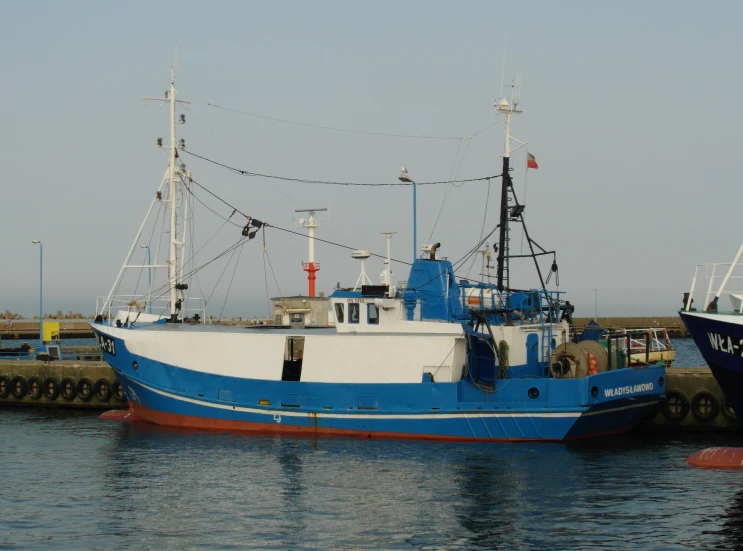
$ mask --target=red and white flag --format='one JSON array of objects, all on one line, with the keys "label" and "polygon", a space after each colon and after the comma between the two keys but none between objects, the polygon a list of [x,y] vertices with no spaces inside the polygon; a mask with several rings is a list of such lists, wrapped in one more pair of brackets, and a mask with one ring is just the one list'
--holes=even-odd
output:
[{"label": "red and white flag", "polygon": [[538,169],[538,165],[535,159],[534,155],[530,154],[532,153],[527,153],[527,168],[536,169]]}]

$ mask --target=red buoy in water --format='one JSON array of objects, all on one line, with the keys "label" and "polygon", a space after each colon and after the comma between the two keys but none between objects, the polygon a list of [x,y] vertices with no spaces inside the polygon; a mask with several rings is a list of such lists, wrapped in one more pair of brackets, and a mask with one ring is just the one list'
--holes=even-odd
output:
[{"label": "red buoy in water", "polygon": [[743,468],[743,448],[723,447],[714,447],[695,452],[686,459],[687,464],[698,467],[707,468]]},{"label": "red buoy in water", "polygon": [[131,422],[141,420],[141,418],[135,414],[130,408],[129,410],[109,410],[101,414],[99,418],[104,420],[121,421],[126,421]]}]

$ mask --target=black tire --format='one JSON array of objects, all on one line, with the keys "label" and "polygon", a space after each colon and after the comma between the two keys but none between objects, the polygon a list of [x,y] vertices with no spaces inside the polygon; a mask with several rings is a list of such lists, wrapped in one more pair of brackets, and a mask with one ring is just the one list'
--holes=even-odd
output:
[{"label": "black tire", "polygon": [[74,380],[70,378],[64,378],[60,383],[60,396],[66,401],[70,401],[74,400],[77,395],[76,386],[77,386]]},{"label": "black tire", "polygon": [[666,392],[666,396],[662,405],[662,411],[667,420],[674,422],[680,422],[686,417],[689,411],[690,407],[689,401],[681,391],[675,390],[670,390]]},{"label": "black tire", "polygon": [[706,391],[700,391],[691,399],[691,409],[692,413],[696,419],[702,422],[709,422],[715,419],[719,412],[720,407],[719,402],[716,396],[710,392]]},{"label": "black tire", "polygon": [[120,381],[116,380],[112,386],[112,392],[114,400],[121,403],[126,403],[127,399]]},{"label": "black tire", "polygon": [[6,398],[10,395],[11,391],[11,379],[6,376],[0,376],[0,398]]},{"label": "black tire", "polygon": [[732,406],[727,399],[728,398],[723,398],[721,406],[721,411],[724,417],[730,421],[738,422],[737,416]]},{"label": "black tire", "polygon": [[76,386],[76,392],[78,397],[85,402],[89,402],[93,398],[94,394],[94,385],[90,380],[86,378],[81,378],[78,382]]},{"label": "black tire", "polygon": [[46,398],[51,401],[56,400],[60,393],[60,389],[59,384],[55,378],[46,378],[43,383],[43,393]]},{"label": "black tire", "polygon": [[100,402],[108,402],[111,398],[112,394],[111,385],[107,379],[102,378],[95,382],[94,389],[94,394]]},{"label": "black tire", "polygon": [[15,376],[11,381],[11,392],[14,398],[20,400],[24,398],[27,394],[28,389],[27,382],[25,378],[21,376]]},{"label": "black tire", "polygon": [[44,393],[44,389],[43,382],[39,377],[33,376],[28,379],[27,388],[28,386],[28,395],[31,400],[39,400]]}]

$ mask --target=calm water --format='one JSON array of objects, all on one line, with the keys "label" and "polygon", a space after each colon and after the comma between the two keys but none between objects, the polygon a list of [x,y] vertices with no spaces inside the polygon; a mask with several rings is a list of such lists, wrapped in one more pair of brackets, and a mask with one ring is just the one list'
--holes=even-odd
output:
[{"label": "calm water", "polygon": [[574,444],[521,444],[499,445],[428,443],[383,440],[253,437],[236,434],[185,432],[99,420],[96,415],[10,408],[0,410],[0,479],[3,485],[0,507],[0,548],[73,550],[84,549],[388,549],[392,550],[519,549],[567,550],[600,549],[743,549],[743,472],[702,470],[685,467],[684,460],[690,453],[710,445],[743,445],[743,437],[708,438],[698,437],[663,438],[639,434]]}]

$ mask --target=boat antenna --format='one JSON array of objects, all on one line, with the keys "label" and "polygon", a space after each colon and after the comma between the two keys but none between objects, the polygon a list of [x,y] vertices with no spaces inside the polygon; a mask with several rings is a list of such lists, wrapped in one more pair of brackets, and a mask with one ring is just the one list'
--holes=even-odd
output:
[{"label": "boat antenna", "polygon": [[503,157],[502,179],[499,238],[497,264],[497,289],[502,292],[508,285],[508,225],[511,215],[508,203],[509,192],[512,188],[512,183],[509,166],[511,153],[511,136],[510,132],[511,116],[523,112],[517,109],[519,98],[518,87],[512,82],[510,100],[503,97],[496,102],[495,107],[496,111],[504,116],[504,131],[505,139]]}]

